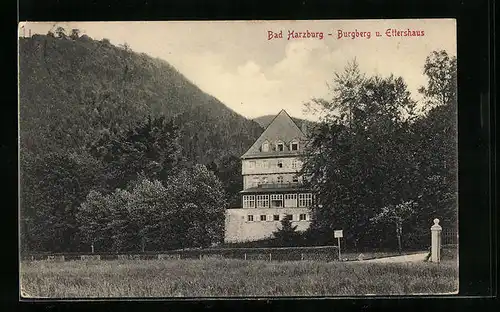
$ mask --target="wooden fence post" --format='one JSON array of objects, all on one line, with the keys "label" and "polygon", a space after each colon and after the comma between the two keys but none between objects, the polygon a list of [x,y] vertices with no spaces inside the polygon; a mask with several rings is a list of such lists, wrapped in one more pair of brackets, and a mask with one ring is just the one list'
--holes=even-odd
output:
[{"label": "wooden fence post", "polygon": [[247,260],[247,255],[248,254],[244,253],[244,260]]},{"label": "wooden fence post", "polygon": [[269,261],[272,261],[272,257],[270,252],[269,257]]}]

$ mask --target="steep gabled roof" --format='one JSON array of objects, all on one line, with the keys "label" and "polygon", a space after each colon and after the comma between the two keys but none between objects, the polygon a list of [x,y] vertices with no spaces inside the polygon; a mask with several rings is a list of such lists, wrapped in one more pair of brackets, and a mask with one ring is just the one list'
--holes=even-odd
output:
[{"label": "steep gabled roof", "polygon": [[[300,147],[304,144],[306,137],[299,127],[295,123],[285,110],[281,110],[274,118],[261,135],[241,158],[267,157],[270,156],[286,156],[299,154],[295,151],[289,151],[289,143],[294,140],[299,141],[299,153],[300,151]],[[285,150],[280,152],[273,150],[277,141],[283,141],[285,144]],[[269,152],[261,152],[261,145],[267,140],[270,144],[270,148]]]}]

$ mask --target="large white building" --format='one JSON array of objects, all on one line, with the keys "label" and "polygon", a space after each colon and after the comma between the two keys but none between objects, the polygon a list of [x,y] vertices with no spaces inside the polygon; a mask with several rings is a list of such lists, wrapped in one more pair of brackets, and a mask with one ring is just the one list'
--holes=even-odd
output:
[{"label": "large white building", "polygon": [[310,224],[310,213],[309,208],[312,204],[313,194],[304,187],[299,172],[302,166],[300,156],[303,151],[306,140],[305,134],[283,109],[271,122],[261,135],[245,154],[241,156],[243,185],[242,196],[242,208],[226,209],[225,242],[237,242],[257,240],[270,237],[277,228],[281,225],[280,221],[287,215],[291,218],[292,224],[297,225],[297,230],[302,231],[306,230]]}]

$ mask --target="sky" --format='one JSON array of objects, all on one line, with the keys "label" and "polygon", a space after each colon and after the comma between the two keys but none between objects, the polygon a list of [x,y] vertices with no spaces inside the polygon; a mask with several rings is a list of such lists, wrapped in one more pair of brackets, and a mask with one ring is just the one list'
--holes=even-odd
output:
[{"label": "sky", "polygon": [[[434,50],[445,50],[452,55],[456,55],[456,24],[454,19],[415,19],[411,20],[331,20],[309,21],[216,21],[122,22],[58,22],[56,27],[60,25],[67,29],[79,28],[82,33],[98,40],[106,38],[116,45],[127,43],[132,50],[160,58],[168,62],[204,91],[214,96],[235,111],[248,118],[278,113],[282,108],[295,117],[316,120],[318,116],[312,116],[304,110],[304,104],[314,98],[328,98],[329,92],[327,84],[332,82],[335,73],[343,70],[347,62],[356,58],[361,70],[368,75],[376,74],[386,76],[392,74],[403,77],[415,101],[420,99],[417,89],[427,82],[422,70],[426,57]],[[45,34],[57,24],[53,22],[34,23],[20,23],[20,34]],[[393,30],[423,32],[422,36],[388,36]],[[291,31],[305,34],[306,38],[287,38]],[[282,38],[269,39],[269,32],[279,34],[281,30]],[[339,38],[339,32],[350,34]]]}]

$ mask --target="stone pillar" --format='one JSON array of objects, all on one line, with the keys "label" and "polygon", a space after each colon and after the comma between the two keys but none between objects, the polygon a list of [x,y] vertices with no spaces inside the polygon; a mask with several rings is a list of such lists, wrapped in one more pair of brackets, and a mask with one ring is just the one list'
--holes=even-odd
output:
[{"label": "stone pillar", "polygon": [[438,263],[440,262],[441,240],[441,234],[442,228],[439,224],[439,219],[435,218],[437,219],[434,219],[434,224],[431,228],[431,262],[435,262]]}]

